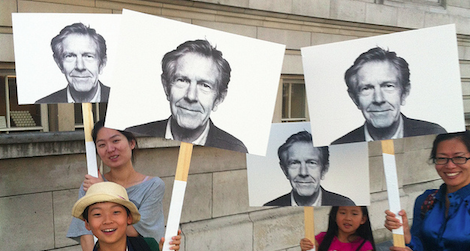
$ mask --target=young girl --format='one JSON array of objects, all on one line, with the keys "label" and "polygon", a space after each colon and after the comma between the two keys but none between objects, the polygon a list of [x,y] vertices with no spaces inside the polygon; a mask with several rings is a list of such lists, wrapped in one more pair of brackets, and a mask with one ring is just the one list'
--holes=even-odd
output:
[{"label": "young girl", "polygon": [[[375,250],[375,244],[372,233],[367,207],[363,206],[333,206],[330,211],[329,216],[328,230],[319,234],[315,237],[316,241],[315,246],[317,247],[317,251],[328,251],[332,250],[343,251],[368,251]],[[301,251],[305,251],[313,249],[313,243],[308,238],[303,238],[300,242]]]}]

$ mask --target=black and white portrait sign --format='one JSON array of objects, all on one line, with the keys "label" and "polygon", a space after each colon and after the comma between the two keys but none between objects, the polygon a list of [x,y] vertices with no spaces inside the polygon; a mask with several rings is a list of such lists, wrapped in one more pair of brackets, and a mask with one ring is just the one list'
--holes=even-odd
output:
[{"label": "black and white portrait sign", "polygon": [[65,14],[43,13],[13,13],[12,15],[18,95],[18,104],[63,103],[88,103],[107,102],[112,84],[111,78],[114,66],[116,62],[117,41],[120,28],[121,15],[109,14]]},{"label": "black and white portrait sign", "polygon": [[249,199],[250,206],[313,206],[350,205],[352,201],[357,205],[370,205],[368,151],[367,142],[329,146],[314,148],[310,132],[310,122],[297,122],[295,123],[276,123],[272,125],[268,148],[266,157],[247,154],[247,164]]},{"label": "black and white portrait sign", "polygon": [[315,146],[397,138],[461,131],[465,129],[464,122],[462,96],[455,28],[454,24],[442,26],[322,45],[301,48],[313,137]]},{"label": "black and white portrait sign", "polygon": [[120,40],[119,58],[113,80],[113,87],[107,112],[106,127],[125,129],[138,134],[167,138],[196,144],[261,155],[265,155],[282,65],[285,46],[255,39],[132,11],[124,10],[122,14],[122,26]]}]

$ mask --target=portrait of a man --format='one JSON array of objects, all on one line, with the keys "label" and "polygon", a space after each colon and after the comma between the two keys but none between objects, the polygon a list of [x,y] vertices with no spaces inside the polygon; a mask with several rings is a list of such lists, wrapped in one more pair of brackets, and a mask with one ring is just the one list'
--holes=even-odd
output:
[{"label": "portrait of a man", "polygon": [[107,49],[105,39],[92,28],[86,26],[82,23],[74,23],[63,28],[58,35],[53,38],[51,42],[51,46],[54,60],[60,70],[64,75],[68,85],[62,89],[44,97],[34,103],[69,103],[108,102],[110,88],[99,81],[99,77],[106,65],[107,59]]},{"label": "portrait of a man", "polygon": [[264,204],[264,206],[335,206],[343,205],[341,206],[356,205],[353,201],[347,197],[333,192],[328,191],[321,186],[321,180],[323,180],[329,168],[329,149],[327,146],[321,147],[314,147],[311,134],[307,131],[301,131],[290,136],[278,149],[279,164],[285,176],[289,181],[292,188],[291,192]]},{"label": "portrait of a man", "polygon": [[401,112],[401,106],[405,106],[407,97],[410,93],[411,88],[409,67],[405,59],[398,57],[396,53],[379,47],[375,47],[363,53],[355,60],[353,65],[346,72],[344,78],[348,89],[348,93],[353,102],[362,113],[365,119],[365,124],[332,142],[332,144],[337,144],[364,141],[382,140],[424,135],[445,133],[447,131],[438,124],[416,119],[409,118]]},{"label": "portrait of a man", "polygon": [[365,142],[433,135],[446,132],[455,132],[465,130],[463,111],[462,92],[457,42],[455,36],[455,25],[445,25],[434,27],[412,30],[318,45],[301,48],[302,60],[305,78],[305,82],[314,146],[336,145],[355,142]]},{"label": "portrait of a man", "polygon": [[162,67],[161,82],[170,107],[171,114],[169,118],[127,128],[126,130],[140,134],[188,142],[195,144],[220,148],[247,153],[247,148],[240,140],[216,126],[211,120],[210,116],[223,102],[227,95],[231,74],[230,64],[223,57],[222,52],[218,50],[206,40],[191,40],[183,43],[173,50],[165,54],[162,60]]}]

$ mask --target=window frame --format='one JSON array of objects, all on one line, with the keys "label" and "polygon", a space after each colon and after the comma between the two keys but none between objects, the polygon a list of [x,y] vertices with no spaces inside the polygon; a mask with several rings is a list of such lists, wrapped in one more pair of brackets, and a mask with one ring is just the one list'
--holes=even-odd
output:
[{"label": "window frame", "polygon": [[[300,84],[304,86],[305,89],[305,81],[303,77],[304,76],[288,76],[282,78],[280,91],[282,92],[281,95],[281,122],[296,122],[309,121],[309,117],[307,97],[306,88],[305,91],[305,95],[304,100],[305,104],[304,111],[305,112],[304,117],[292,117],[292,86],[295,84]],[[288,94],[288,117],[283,117],[284,97],[284,86],[285,84],[289,84],[288,89],[289,89]]]},{"label": "window frame", "polygon": [[[61,105],[59,104],[30,104],[33,105],[38,105],[40,110],[39,114],[40,118],[40,125],[32,127],[30,126],[24,127],[20,127],[12,126],[11,119],[11,110],[10,99],[11,101],[10,92],[10,88],[9,84],[12,79],[14,79],[14,83],[16,87],[16,78],[17,78],[15,74],[7,74],[5,75],[0,75],[0,77],[4,80],[3,84],[5,89],[5,123],[5,127],[0,129],[0,133],[21,132],[35,131],[44,132],[49,132],[51,127],[50,128],[49,122],[53,123],[57,123],[57,118],[50,118],[53,120],[49,121],[50,117],[54,115],[49,113],[49,105]],[[93,120],[97,121],[104,116],[107,107],[100,107],[104,104],[94,103],[92,107],[93,111]],[[83,122],[83,118],[82,116],[77,120],[76,116],[73,116],[73,130],[83,130],[84,127]],[[81,103],[77,103],[73,106],[80,106],[80,108],[75,108],[73,110],[74,114],[79,109],[81,113]]]},{"label": "window frame", "polygon": [[5,113],[6,127],[4,128],[0,128],[0,132],[4,132],[7,133],[11,132],[28,131],[37,131],[48,132],[49,130],[48,117],[48,113],[47,104],[31,104],[34,105],[39,105],[40,109],[41,125],[32,127],[12,127],[11,122],[11,117],[10,94],[9,79],[15,79],[15,86],[16,84],[16,75],[6,75],[2,77],[4,77],[5,97],[5,105],[6,115]]}]

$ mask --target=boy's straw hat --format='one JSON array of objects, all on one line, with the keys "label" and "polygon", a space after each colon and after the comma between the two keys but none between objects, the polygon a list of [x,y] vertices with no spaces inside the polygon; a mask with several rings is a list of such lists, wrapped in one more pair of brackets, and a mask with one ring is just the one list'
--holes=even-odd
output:
[{"label": "boy's straw hat", "polygon": [[72,216],[80,219],[84,221],[83,215],[83,211],[89,206],[96,203],[101,202],[113,202],[121,205],[127,208],[130,212],[132,216],[132,224],[136,223],[140,220],[141,216],[135,204],[129,201],[127,193],[125,188],[120,185],[113,182],[101,182],[91,185],[85,195],[77,201],[73,207],[72,212]]}]

